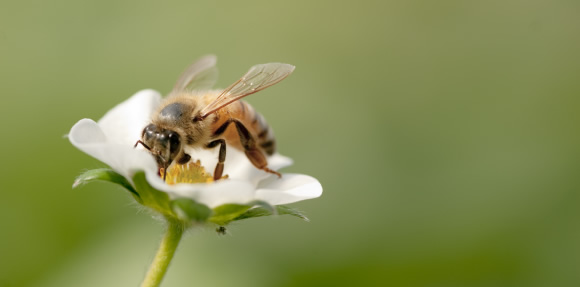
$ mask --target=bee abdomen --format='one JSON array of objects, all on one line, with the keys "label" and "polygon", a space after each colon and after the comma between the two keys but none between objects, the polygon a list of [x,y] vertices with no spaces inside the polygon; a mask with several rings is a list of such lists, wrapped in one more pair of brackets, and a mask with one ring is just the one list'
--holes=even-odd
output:
[{"label": "bee abdomen", "polygon": [[276,149],[276,143],[273,131],[271,127],[267,123],[265,119],[261,114],[257,112],[247,103],[243,101],[239,101],[242,107],[242,110],[245,114],[245,118],[251,122],[252,129],[254,130],[257,144],[266,154],[271,155],[275,153]]},{"label": "bee abdomen", "polygon": [[273,134],[272,130],[267,123],[265,128],[262,132],[258,134],[258,143],[263,150],[269,155],[272,155],[276,150],[276,143]]}]

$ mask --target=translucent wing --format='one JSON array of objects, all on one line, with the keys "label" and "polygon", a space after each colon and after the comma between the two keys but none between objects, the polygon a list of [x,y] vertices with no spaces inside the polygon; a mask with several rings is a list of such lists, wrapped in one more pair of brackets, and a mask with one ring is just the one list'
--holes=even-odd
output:
[{"label": "translucent wing", "polygon": [[292,73],[296,66],[282,63],[269,63],[252,66],[249,71],[240,79],[226,89],[212,102],[201,111],[201,117],[204,118],[210,114],[231,103],[244,97],[257,92],[278,83]]},{"label": "translucent wing", "polygon": [[217,81],[218,73],[217,68],[215,67],[217,59],[215,55],[206,55],[189,66],[182,74],[174,86],[173,92],[197,90],[211,89]]}]

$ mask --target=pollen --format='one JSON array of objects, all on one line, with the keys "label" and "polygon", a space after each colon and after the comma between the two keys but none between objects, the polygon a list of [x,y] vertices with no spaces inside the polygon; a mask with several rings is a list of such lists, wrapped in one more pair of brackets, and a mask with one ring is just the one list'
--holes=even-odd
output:
[{"label": "pollen", "polygon": [[[191,161],[184,165],[176,164],[170,166],[167,172],[166,179],[166,183],[171,185],[179,183],[209,183],[214,182],[212,174],[208,173],[205,169],[201,164],[199,160],[195,161]],[[163,174],[164,171],[162,167],[159,174]],[[225,179],[229,176],[225,175],[220,179]]]}]

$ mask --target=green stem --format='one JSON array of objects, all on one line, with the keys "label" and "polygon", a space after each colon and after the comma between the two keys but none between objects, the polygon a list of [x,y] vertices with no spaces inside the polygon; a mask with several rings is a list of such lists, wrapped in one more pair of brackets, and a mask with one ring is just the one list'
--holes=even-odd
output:
[{"label": "green stem", "polygon": [[182,223],[174,219],[167,218],[167,222],[168,224],[166,232],[160,244],[160,246],[150,267],[140,287],[155,287],[159,286],[164,276],[171,261],[182,236],[185,228]]}]

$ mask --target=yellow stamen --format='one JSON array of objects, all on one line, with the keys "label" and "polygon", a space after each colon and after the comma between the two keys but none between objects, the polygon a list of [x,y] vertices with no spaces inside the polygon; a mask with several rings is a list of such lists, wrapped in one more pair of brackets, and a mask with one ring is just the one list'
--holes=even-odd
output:
[{"label": "yellow stamen", "polygon": [[[166,183],[170,185],[180,183],[209,183],[214,181],[212,175],[206,171],[199,160],[195,162],[191,161],[184,165],[174,164],[171,166],[169,168],[166,175]],[[163,168],[160,169],[160,174],[163,174],[164,172]],[[224,179],[228,177],[227,174],[220,179]]]}]

